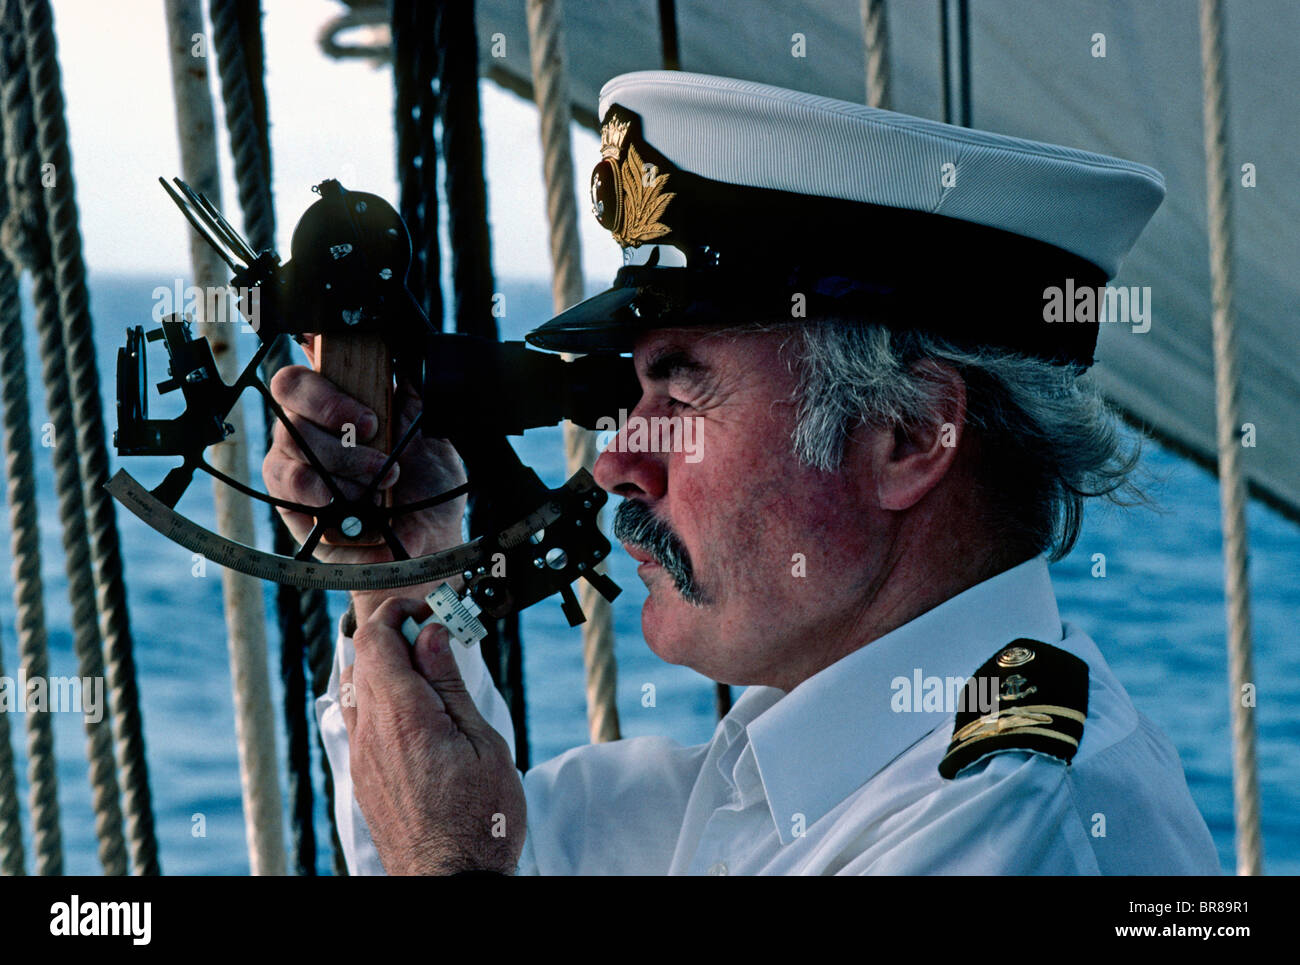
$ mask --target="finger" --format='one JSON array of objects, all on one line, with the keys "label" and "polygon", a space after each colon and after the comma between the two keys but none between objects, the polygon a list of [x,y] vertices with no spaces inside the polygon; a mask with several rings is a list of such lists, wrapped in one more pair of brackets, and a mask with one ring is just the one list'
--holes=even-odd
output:
[{"label": "finger", "polygon": [[[333,493],[329,486],[310,464],[284,455],[283,449],[275,448],[264,458],[262,472],[268,495],[280,499],[315,508],[323,507],[331,501]],[[358,499],[365,491],[369,483],[347,478],[331,472],[329,477],[345,499]],[[395,464],[380,487],[381,490],[392,485],[397,477]]]},{"label": "finger", "polygon": [[316,523],[315,517],[279,507],[276,508],[298,547],[304,545]]},{"label": "finger", "polygon": [[473,701],[465,685],[453,652],[453,643],[446,628],[437,624],[431,624],[422,630],[414,646],[415,667],[439,696],[448,714],[459,729],[471,737],[484,733],[488,726]]},{"label": "finger", "polygon": [[[383,468],[388,456],[378,450],[356,443],[361,430],[355,426],[345,426],[343,432],[336,434],[323,430],[306,418],[287,412],[286,417],[309,450],[330,473],[368,484]],[[283,421],[276,420],[273,429],[273,447],[289,458],[307,462],[307,457]],[[379,488],[387,488],[396,482],[398,468],[395,462]]]},{"label": "finger", "polygon": [[420,601],[407,598],[389,598],[357,630],[353,637],[355,653],[354,672],[355,694],[359,718],[364,720],[381,708],[429,706],[446,721],[446,735],[450,737],[454,726],[440,699],[414,668],[409,647],[399,628],[407,617],[423,618],[428,615],[428,607]]},{"label": "finger", "polygon": [[441,651],[449,650],[452,643],[449,632],[445,626],[437,623],[432,623],[421,629],[413,646],[414,661],[416,668],[425,679],[432,683],[441,676],[441,666],[437,658]]},{"label": "finger", "polygon": [[[314,507],[321,507],[328,503],[332,495],[329,488],[311,466],[304,462],[288,457],[280,448],[275,448],[263,459],[263,478],[269,495],[275,498]],[[351,484],[358,489],[358,496],[361,488],[356,484]]]},{"label": "finger", "polygon": [[373,411],[342,391],[325,377],[303,366],[285,366],[273,376],[270,386],[271,394],[285,410],[309,420],[326,430],[341,434],[346,423],[354,425],[361,442],[373,438],[378,428],[378,419]]},{"label": "finger", "polygon": [[389,598],[382,603],[354,635],[355,665],[359,676],[383,675],[390,676],[408,676],[415,672],[408,643],[401,632],[401,626],[408,617],[415,618],[417,622],[429,616],[429,607],[421,600],[409,598]]}]

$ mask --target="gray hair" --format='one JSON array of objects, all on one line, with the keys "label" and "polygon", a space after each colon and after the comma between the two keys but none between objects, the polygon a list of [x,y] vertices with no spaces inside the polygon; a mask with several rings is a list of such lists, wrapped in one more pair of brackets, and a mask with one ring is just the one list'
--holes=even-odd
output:
[{"label": "gray hair", "polygon": [[1140,439],[1130,447],[1119,430],[1117,418],[1092,382],[1075,369],[993,347],[961,348],[928,333],[838,319],[802,321],[782,348],[795,350],[789,361],[799,381],[797,419],[792,440],[795,457],[806,466],[832,472],[842,465],[846,442],[857,426],[909,428],[935,423],[934,412],[949,384],[920,363],[928,359],[954,368],[966,385],[966,425],[979,436],[980,457],[977,473],[991,527],[1006,538],[1006,549],[1048,554],[1052,562],[1069,554],[1080,533],[1084,499],[1100,495],[1122,504],[1147,501],[1129,477],[1140,457]]}]

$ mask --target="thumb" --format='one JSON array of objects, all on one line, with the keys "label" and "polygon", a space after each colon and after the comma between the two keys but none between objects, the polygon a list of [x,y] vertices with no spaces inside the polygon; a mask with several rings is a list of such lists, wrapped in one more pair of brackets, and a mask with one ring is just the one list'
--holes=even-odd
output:
[{"label": "thumb", "polygon": [[445,626],[434,623],[425,627],[417,638],[413,651],[415,668],[432,687],[442,701],[448,714],[462,732],[472,736],[487,726],[468,692],[452,649],[453,644]]}]

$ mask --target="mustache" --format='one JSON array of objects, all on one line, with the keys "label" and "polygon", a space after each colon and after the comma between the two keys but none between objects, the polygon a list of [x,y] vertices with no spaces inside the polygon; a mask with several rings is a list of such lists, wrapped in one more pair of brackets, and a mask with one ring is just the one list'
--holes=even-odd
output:
[{"label": "mustache", "polygon": [[689,555],[683,543],[666,523],[656,517],[643,502],[625,498],[616,511],[613,524],[613,534],[618,541],[636,546],[648,553],[672,579],[675,587],[684,600],[696,606],[702,606],[710,601],[696,580]]}]

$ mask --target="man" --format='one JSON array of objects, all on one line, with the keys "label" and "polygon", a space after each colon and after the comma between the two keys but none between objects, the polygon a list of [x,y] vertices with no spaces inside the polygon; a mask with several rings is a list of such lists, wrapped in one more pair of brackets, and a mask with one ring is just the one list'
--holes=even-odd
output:
[{"label": "man", "polygon": [[[733,80],[655,71],[618,77],[601,92],[602,156],[592,176],[592,209],[626,254],[615,287],[545,323],[528,338],[547,350],[632,352],[644,395],[629,419],[678,418],[679,442],[653,453],[616,439],[595,463],[596,481],[623,499],[613,526],[650,590],[641,620],[648,646],[664,659],[747,689],[705,746],[642,738],[577,748],[518,777],[510,763],[508,716],[477,655],[430,626],[410,650],[398,631],[405,617],[427,613],[412,590],[357,595],[320,717],[338,783],[340,832],[353,872],[724,873],[1218,873],[1215,852],[1170,743],[1136,710],[1089,637],[1059,619],[1046,565],[1074,545],[1084,496],[1120,492],[1136,455],[1123,450],[1110,415],[1082,374],[1094,359],[1097,319],[1047,321],[1047,292],[1103,287],[1164,195],[1160,175],[1140,165]],[[275,395],[313,433],[332,433],[369,415],[305,368],[279,375]],[[263,468],[271,491],[310,505],[325,492],[282,430]],[[398,491],[431,473],[456,481],[455,455],[434,441],[387,483]],[[418,522],[420,553],[460,542],[460,505]],[[335,449],[329,468],[360,480],[379,466],[376,452]]]}]

